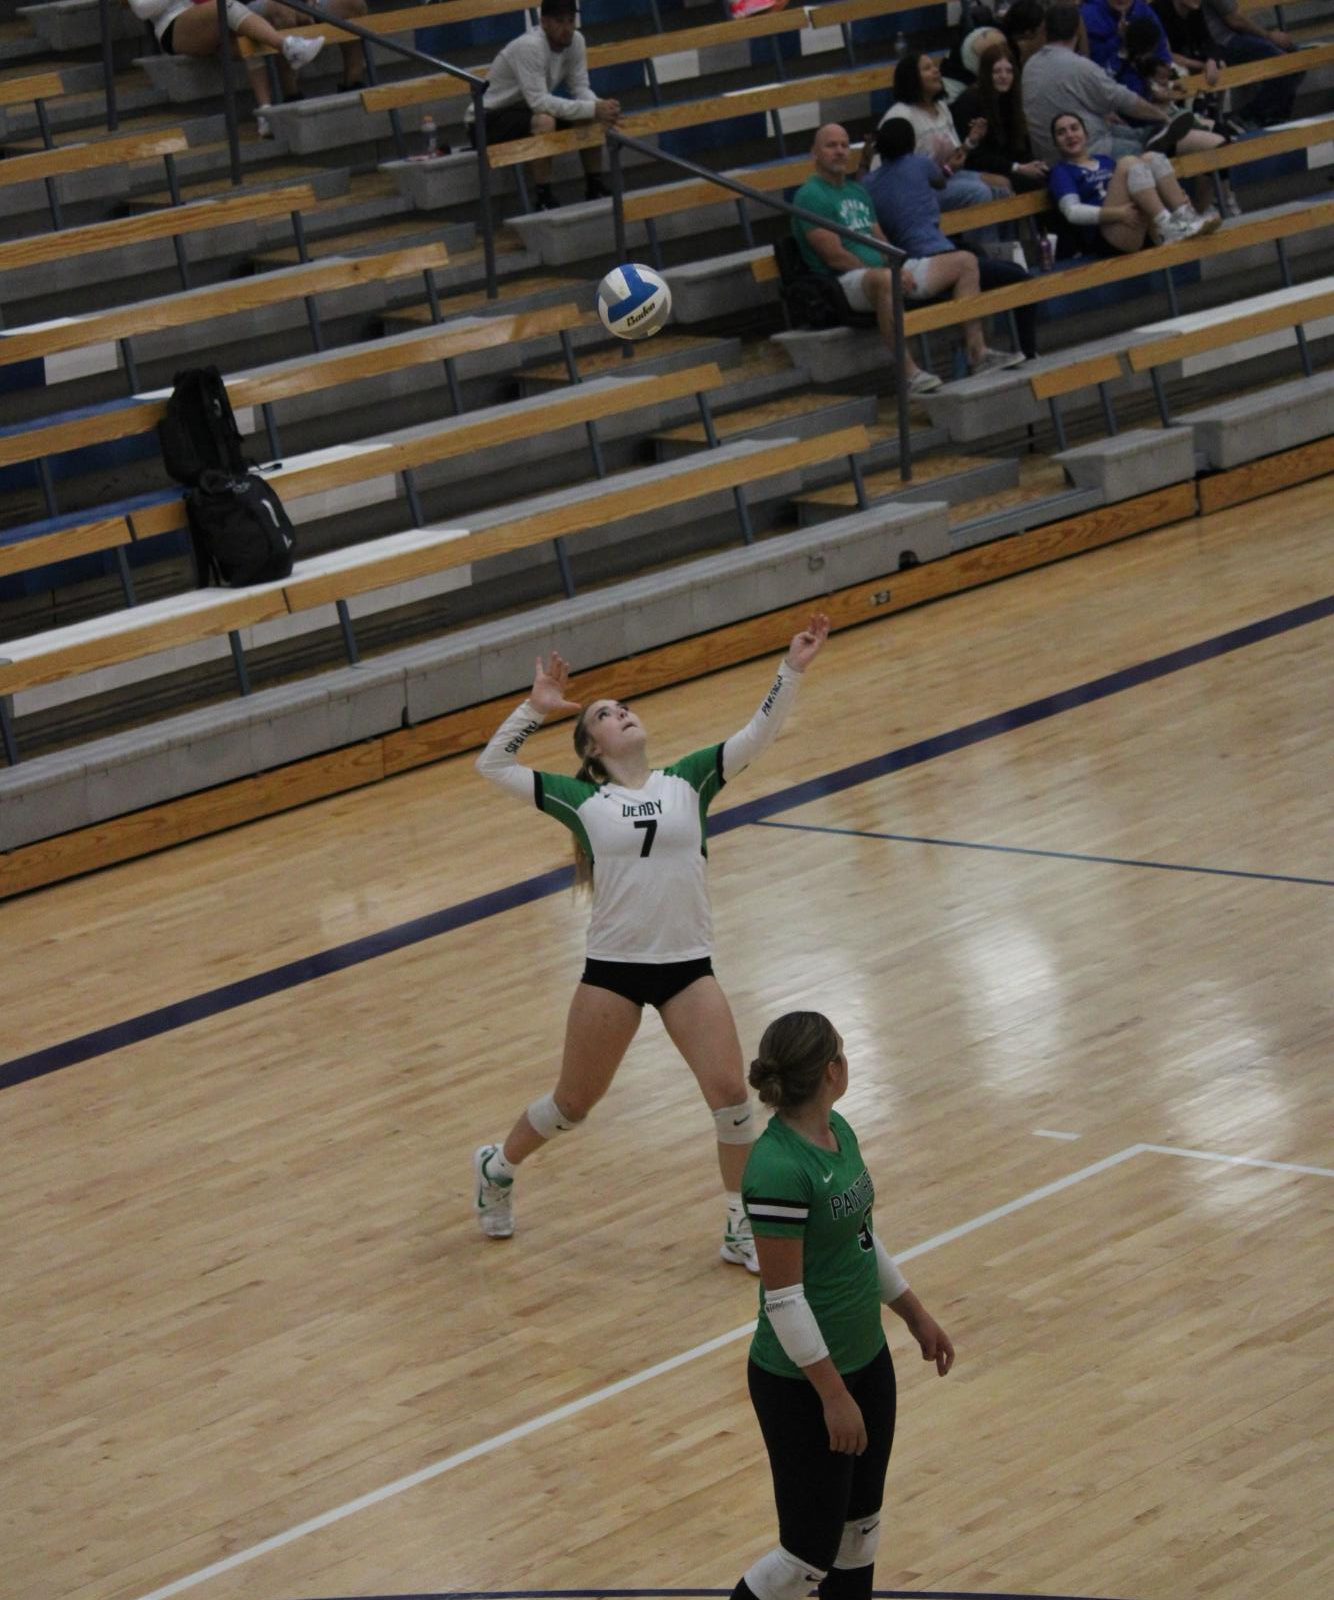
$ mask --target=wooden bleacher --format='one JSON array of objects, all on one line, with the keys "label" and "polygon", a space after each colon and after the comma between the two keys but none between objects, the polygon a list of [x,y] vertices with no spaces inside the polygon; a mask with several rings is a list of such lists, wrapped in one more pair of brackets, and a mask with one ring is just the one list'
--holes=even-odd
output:
[{"label": "wooden bleacher", "polygon": [[[162,607],[159,615],[142,605],[109,614],[120,622],[98,617],[73,626],[86,630],[80,639],[68,630],[42,630],[45,635],[64,634],[63,643],[51,643],[52,651],[70,650],[56,677],[24,678],[24,671],[42,672],[51,667],[54,656],[38,667],[39,645],[18,640],[13,649],[0,645],[0,657],[10,655],[16,676],[0,679],[0,694],[23,690],[26,682],[57,683],[68,665],[79,661],[100,664],[110,649],[116,662],[128,662],[166,642],[165,648],[251,626],[253,621],[310,615],[313,624],[316,610],[360,593],[479,560],[500,552],[533,549],[551,539],[613,523],[648,503],[642,474],[627,474],[588,484],[569,497],[569,504],[536,512],[532,502],[503,502],[484,513],[460,515],[457,522],[467,530],[460,539],[453,530],[421,526],[303,559],[276,599],[271,594],[215,592],[204,598],[176,595],[149,605]],[[308,467],[299,455],[287,455],[288,478],[276,473],[273,479],[289,500],[361,483],[360,470],[382,474],[414,469],[412,464],[449,459],[454,453],[480,455],[496,436],[485,429],[502,422],[502,437],[519,442],[524,436],[524,413],[506,408],[510,421],[500,409],[485,417],[480,412],[439,431],[440,441],[428,445],[429,428],[398,447],[387,439],[357,461],[351,452],[340,459],[336,451],[313,452]],[[286,362],[237,374],[231,386],[237,406],[259,405],[404,368],[417,360],[444,359],[445,352],[463,353],[469,332],[446,324],[425,331],[411,355],[404,339],[376,340],[315,356],[308,363]],[[91,507],[27,542],[10,540],[0,531],[0,577],[90,551],[127,552],[162,530],[180,527],[179,498],[173,496],[118,516],[114,507]],[[89,444],[129,438],[152,425],[162,401],[145,396],[91,411],[86,416],[50,417],[0,435],[0,466],[31,461]],[[859,72],[873,75],[863,81],[882,88],[888,81],[888,69],[878,66],[746,89],[735,95],[709,97],[717,104],[706,113],[707,100],[682,102],[631,113],[631,117],[660,118],[639,130],[627,119],[627,131],[654,133],[670,127],[694,125],[697,114],[705,120],[771,110],[770,98],[781,110],[811,96],[847,92],[847,81]],[[833,432],[827,438],[799,445],[749,442],[742,450],[695,460],[680,471],[669,493],[685,504],[687,487],[704,482],[712,485],[701,494],[754,480],[744,475],[773,472],[807,459],[806,451],[818,453],[843,435]],[[1227,255],[1247,244],[1295,238],[1314,227],[1327,227],[1331,219],[1327,202],[1304,209],[1300,221],[1278,221],[1270,217],[1242,219],[1240,226],[1252,228],[1252,234],[1236,232],[1234,223],[1213,241],[1192,241],[1186,246],[1217,243],[1217,250],[1170,257],[1161,251],[1144,253],[1154,258],[1150,270]],[[712,24],[701,28],[687,27],[605,46],[591,45],[592,65],[612,65],[694,48],[708,48],[712,35],[736,39],[741,24]],[[821,28],[917,8],[911,0],[836,0],[808,11],[794,8],[755,21],[765,23],[768,36],[779,38],[809,26]],[[1214,171],[1302,148],[1334,134],[1334,118],[1325,118],[1319,136],[1306,129],[1286,128],[1220,151],[1214,165],[1187,166],[1202,157],[1182,157],[1176,162],[1179,173]],[[154,212],[144,216],[94,226],[110,230],[141,222],[153,230],[149,234],[116,238],[111,231],[101,235],[103,245],[92,244],[92,229],[68,230],[66,237],[75,249],[94,248],[138,242],[140,237],[181,237],[192,225],[176,230],[164,220],[168,213]],[[991,221],[1039,215],[1045,203],[1045,196],[1022,196],[946,217],[946,226],[957,231]],[[665,189],[646,190],[627,196],[627,219],[646,220],[707,203],[698,195],[686,198],[686,186],[672,185],[672,196]],[[523,9],[511,0],[445,0],[444,4],[418,9],[429,12],[429,23],[436,24]],[[1154,517],[1185,514],[1181,494],[1159,496],[1155,508],[1137,508],[1098,521],[1098,530],[1152,526]],[[49,234],[40,240],[0,243],[0,269],[58,259]],[[771,192],[800,182],[809,169],[804,160],[764,168],[742,169],[737,175]],[[442,95],[441,78],[405,81],[368,94],[408,94],[399,104],[425,103]],[[562,390],[549,417],[565,416],[574,426],[585,413],[609,403],[598,392],[570,397]],[[896,594],[943,592],[953,578],[927,569],[920,585],[896,584]],[[1044,292],[1066,294],[1081,286],[1073,275],[1086,269],[1076,268],[1042,279]],[[409,12],[377,14],[372,30],[387,34],[402,30]],[[1064,538],[1094,542],[1117,534],[1084,532],[1053,535],[1048,545],[1055,550]],[[719,434],[741,446],[747,438],[740,424],[718,428]],[[961,315],[984,314],[998,308],[997,298],[1010,291],[996,291],[979,310],[962,310]],[[442,312],[448,317],[467,303],[466,295],[446,299]],[[1309,58],[1284,58],[1287,71],[1303,71],[1313,64]],[[411,736],[424,750],[440,737],[425,729]],[[908,314],[913,319],[958,306],[918,308]],[[431,454],[450,431],[456,436],[443,456]],[[975,570],[993,573],[1006,568],[979,558]],[[720,387],[709,390],[725,405],[731,376]],[[1008,541],[1005,553],[1010,560],[1019,561],[1018,541]],[[713,191],[711,203],[728,202],[734,197]],[[314,29],[334,38],[339,31],[330,24]],[[20,663],[17,652],[29,650],[27,668]],[[189,206],[176,209],[177,218],[198,208]],[[24,259],[21,247],[39,253]],[[29,634],[28,641],[39,641],[43,634]],[[519,312],[514,320],[521,321],[530,313]],[[530,408],[530,422],[541,407]],[[1095,264],[1117,268],[1120,262]]]}]

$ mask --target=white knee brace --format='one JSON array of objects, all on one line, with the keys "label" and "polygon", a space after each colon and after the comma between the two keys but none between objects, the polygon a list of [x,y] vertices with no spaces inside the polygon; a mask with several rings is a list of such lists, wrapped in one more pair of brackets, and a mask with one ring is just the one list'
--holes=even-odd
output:
[{"label": "white knee brace", "polygon": [[803,1600],[825,1577],[826,1573],[803,1562],[780,1546],[761,1557],[746,1573],[743,1581],[758,1600]]},{"label": "white knee brace", "polygon": [[1127,187],[1130,192],[1135,193],[1151,189],[1155,189],[1157,180],[1153,170],[1141,163],[1135,163],[1129,170],[1126,177]]},{"label": "white knee brace", "polygon": [[535,1132],[544,1139],[549,1140],[559,1133],[570,1130],[576,1124],[561,1113],[552,1094],[547,1094],[528,1106],[526,1112],[527,1119]]},{"label": "white knee brace", "polygon": [[754,1142],[757,1136],[752,1104],[747,1100],[733,1106],[721,1108],[713,1113],[717,1142],[721,1144],[748,1145]]},{"label": "white knee brace", "polygon": [[1146,153],[1143,159],[1156,179],[1172,176],[1174,171],[1171,161],[1160,151],[1151,151]]},{"label": "white knee brace", "polygon": [[876,1511],[868,1516],[845,1523],[834,1565],[838,1569],[853,1570],[870,1565],[874,1562],[879,1543],[880,1523],[880,1512]]}]

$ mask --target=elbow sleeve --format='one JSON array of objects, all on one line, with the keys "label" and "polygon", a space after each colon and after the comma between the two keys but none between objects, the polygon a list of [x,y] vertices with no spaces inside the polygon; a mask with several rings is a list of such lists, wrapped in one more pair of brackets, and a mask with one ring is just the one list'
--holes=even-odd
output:
[{"label": "elbow sleeve", "polygon": [[771,1326],[784,1351],[797,1367],[809,1367],[827,1356],[829,1352],[814,1315],[805,1297],[803,1283],[799,1283],[777,1290],[766,1290],[764,1299],[765,1311]]}]

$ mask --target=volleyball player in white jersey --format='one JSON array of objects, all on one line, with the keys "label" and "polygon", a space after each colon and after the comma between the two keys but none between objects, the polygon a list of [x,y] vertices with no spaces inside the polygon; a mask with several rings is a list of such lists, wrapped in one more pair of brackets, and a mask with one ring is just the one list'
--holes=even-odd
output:
[{"label": "volleyball player in white jersey", "polygon": [[525,1109],[501,1144],[482,1145],[474,1154],[475,1209],[482,1232],[492,1239],[513,1234],[513,1181],[520,1164],[557,1134],[580,1124],[606,1092],[639,1026],[644,1004],[655,1006],[672,1041],[695,1076],[713,1117],[727,1210],[721,1258],[758,1272],[753,1240],[739,1191],[755,1130],[739,1040],[729,1004],[712,971],[712,926],[706,878],[706,814],[715,795],[777,737],[802,677],[828,637],[829,619],[818,613],[792,640],[777,677],[750,723],[723,743],[704,747],[665,769],[650,766],[643,723],[624,702],[597,699],[582,710],[575,724],[574,743],[582,764],[576,777],[534,771],[517,762],[524,743],[552,713],[580,710],[566,695],[570,669],[557,653],[537,666],[531,694],[501,726],[478,758],[479,772],[564,824],[575,835],[576,881],[592,885],[586,966],[569,1009],[561,1068],[555,1088]]}]

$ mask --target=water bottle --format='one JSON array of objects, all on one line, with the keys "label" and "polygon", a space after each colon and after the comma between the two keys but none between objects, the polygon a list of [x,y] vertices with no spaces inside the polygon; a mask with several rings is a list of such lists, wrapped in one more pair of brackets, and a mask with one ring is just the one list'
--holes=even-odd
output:
[{"label": "water bottle", "polygon": [[421,118],[420,129],[423,142],[423,159],[429,160],[436,158],[439,154],[437,130],[434,117],[428,114]]}]

